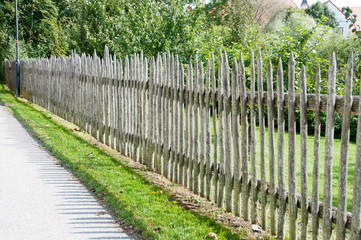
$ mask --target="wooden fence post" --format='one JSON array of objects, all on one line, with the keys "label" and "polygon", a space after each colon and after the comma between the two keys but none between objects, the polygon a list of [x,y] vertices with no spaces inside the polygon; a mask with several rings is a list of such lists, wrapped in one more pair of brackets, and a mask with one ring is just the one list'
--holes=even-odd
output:
[{"label": "wooden fence post", "polygon": [[271,61],[269,60],[267,71],[267,94],[268,116],[268,142],[269,152],[268,150],[269,158],[269,163],[270,179],[269,183],[270,205],[270,228],[271,234],[275,234],[276,230],[276,205],[275,186],[276,182],[275,163],[275,158],[274,135],[274,102],[273,79],[273,69]]},{"label": "wooden fence post", "polygon": [[233,60],[232,75],[232,119],[233,147],[234,169],[233,173],[234,179],[234,207],[233,207],[235,215],[238,216],[240,215],[240,202],[241,180],[241,157],[240,134],[240,124],[239,117],[240,113],[239,108],[240,103],[239,99],[240,95],[240,78],[239,69],[236,57],[235,56]]},{"label": "wooden fence post", "polygon": [[321,98],[320,100],[321,82],[321,73],[320,66],[319,63],[317,68],[316,83],[316,87],[315,92],[316,96],[315,107],[315,120],[314,141],[313,164],[312,187],[312,240],[318,240],[319,220],[319,176],[320,176],[319,171],[320,146],[321,119],[320,116],[320,104]]},{"label": "wooden fence post", "polygon": [[250,131],[251,139],[250,149],[251,161],[251,170],[252,168],[251,176],[252,180],[251,191],[251,223],[257,223],[257,204],[258,200],[257,179],[257,151],[256,128],[256,119],[255,96],[255,86],[256,82],[255,75],[255,69],[254,52],[255,51],[251,50],[251,78],[250,95],[251,99],[250,110],[250,121],[251,127]]},{"label": "wooden fence post", "polygon": [[240,90],[241,112],[241,143],[242,165],[242,213],[243,217],[247,222],[249,219],[249,206],[248,208],[249,202],[249,167],[248,160],[249,162],[248,139],[248,131],[247,108],[247,102],[246,85],[245,68],[243,60],[242,53],[239,58],[240,74]]},{"label": "wooden fence post", "polygon": [[277,75],[277,107],[278,137],[277,153],[278,165],[278,175],[279,197],[279,207],[278,218],[277,239],[284,239],[284,229],[286,209],[286,194],[285,171],[284,147],[285,124],[285,118],[284,107],[285,103],[284,94],[284,84],[282,60],[280,57],[279,59]]},{"label": "wooden fence post", "polygon": [[[348,151],[349,147],[350,125],[351,118],[352,96],[352,88],[353,70],[354,66],[353,61],[353,52],[351,51],[348,62],[346,74],[346,79],[344,97],[345,101],[344,106],[341,139],[341,146],[339,168],[339,178],[337,216],[336,231],[336,239],[345,239],[346,231],[345,227],[346,223],[347,199],[347,188],[348,166]],[[354,182],[355,185],[360,183]]]},{"label": "wooden fence post", "polygon": [[297,192],[296,173],[296,132],[295,109],[295,62],[294,57],[292,51],[289,59],[288,72],[289,76],[288,87],[288,132],[289,136],[288,157],[288,173],[289,197],[288,195],[289,203],[289,223],[290,239],[293,240],[297,239],[297,226],[296,222],[297,218],[297,201],[296,196]]},{"label": "wooden fence post", "polygon": [[306,240],[307,238],[308,212],[308,182],[307,145],[307,130],[308,132],[307,123],[307,94],[306,77],[305,68],[303,64],[301,69],[300,86],[300,124],[301,146],[300,145],[301,153],[301,236],[300,236],[302,240]]},{"label": "wooden fence post", "polygon": [[323,239],[327,240],[331,238],[332,230],[332,181],[333,173],[332,175],[333,161],[333,156],[334,134],[334,120],[335,98],[335,93],[336,71],[336,60],[334,52],[331,57],[329,68],[328,77],[328,88],[327,111],[326,125],[325,142],[324,169],[323,209]]}]

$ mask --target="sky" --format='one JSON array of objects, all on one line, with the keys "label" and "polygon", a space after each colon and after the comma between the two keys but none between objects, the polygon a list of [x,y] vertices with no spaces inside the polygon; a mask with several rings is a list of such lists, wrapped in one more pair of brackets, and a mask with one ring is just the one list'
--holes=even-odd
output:
[{"label": "sky", "polygon": [[[341,8],[347,6],[351,7],[354,6],[361,6],[361,0],[331,0],[337,7]],[[296,5],[300,6],[302,2],[302,0],[293,0]],[[312,4],[318,1],[316,0],[309,0],[307,1],[310,6]],[[322,3],[328,1],[326,0],[321,0]]]}]

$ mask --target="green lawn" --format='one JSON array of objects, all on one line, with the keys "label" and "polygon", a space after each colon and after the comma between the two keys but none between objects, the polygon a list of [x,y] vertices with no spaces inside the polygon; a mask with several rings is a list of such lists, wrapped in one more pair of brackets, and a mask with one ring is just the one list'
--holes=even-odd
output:
[{"label": "green lawn", "polygon": [[36,109],[30,104],[24,103],[14,98],[10,92],[5,89],[4,85],[0,85],[0,101],[5,104],[11,113],[60,160],[78,177],[99,197],[105,200],[108,206],[115,211],[118,216],[137,229],[145,239],[212,239],[208,232],[214,232],[219,239],[231,239],[248,238],[247,231],[241,230],[236,234],[224,226],[205,216],[200,215],[184,208],[169,194],[161,188],[156,186],[148,181],[140,174],[119,159],[113,157],[78,136],[72,131],[60,125],[49,111]]}]

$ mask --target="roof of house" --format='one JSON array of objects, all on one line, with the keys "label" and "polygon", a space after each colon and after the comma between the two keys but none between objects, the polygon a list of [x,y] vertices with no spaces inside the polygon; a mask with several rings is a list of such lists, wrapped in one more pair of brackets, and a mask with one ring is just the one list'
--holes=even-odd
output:
[{"label": "roof of house", "polygon": [[342,10],[337,6],[330,0],[327,1],[322,4],[326,4],[325,5],[328,3],[330,3],[343,14]]},{"label": "roof of house", "polygon": [[290,7],[297,8],[298,6],[292,1],[294,0],[285,0],[285,3],[286,7]]}]

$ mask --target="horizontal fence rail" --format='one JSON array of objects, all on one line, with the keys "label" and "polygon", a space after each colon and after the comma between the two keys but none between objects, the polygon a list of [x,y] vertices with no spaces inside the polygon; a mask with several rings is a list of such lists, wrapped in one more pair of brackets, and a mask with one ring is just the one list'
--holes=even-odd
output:
[{"label": "horizontal fence rail", "polygon": [[[358,96],[352,96],[353,68],[353,54],[349,55],[344,96],[337,96],[335,92],[336,72],[336,57],[332,54],[328,72],[328,95],[321,95],[321,72],[319,66],[316,78],[316,91],[312,94],[307,93],[306,70],[303,66],[296,81],[295,60],[291,52],[288,64],[288,92],[284,91],[284,75],[281,59],[274,75],[271,62],[263,64],[260,50],[256,60],[253,51],[250,56],[250,73],[248,86],[242,54],[230,67],[226,52],[220,52],[217,61],[214,56],[205,64],[197,59],[186,65],[180,63],[177,56],[165,53],[149,60],[141,53],[122,59],[110,55],[106,47],[104,57],[73,54],[67,57],[21,61],[21,92],[23,96],[82,128],[100,141],[180,184],[231,212],[261,226],[279,239],[298,239],[317,238],[330,239],[333,235],[338,239],[361,239],[361,107]],[[332,183],[333,173],[335,112],[343,114],[337,195],[337,206],[333,204],[335,187]],[[348,171],[350,123],[351,115],[358,115],[357,140],[353,186],[348,183]],[[307,111],[313,111],[315,119],[313,154],[308,157],[308,144]],[[15,76],[15,62],[5,60],[5,72],[9,87],[14,90]],[[326,112],[325,146],[320,146],[321,112]],[[347,187],[353,187],[352,212],[347,212]],[[320,183],[320,162],[324,164],[323,184]],[[300,115],[300,122],[296,125],[296,110]],[[296,130],[300,131],[300,140],[296,141]],[[298,82],[300,92],[296,93],[296,82]],[[319,197],[321,189],[323,194],[323,202]],[[324,149],[323,160],[319,152]],[[312,175],[307,173],[312,166]],[[310,186],[307,178],[312,178]]]}]

